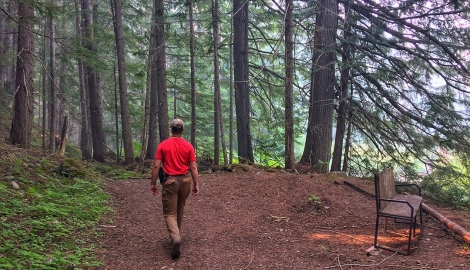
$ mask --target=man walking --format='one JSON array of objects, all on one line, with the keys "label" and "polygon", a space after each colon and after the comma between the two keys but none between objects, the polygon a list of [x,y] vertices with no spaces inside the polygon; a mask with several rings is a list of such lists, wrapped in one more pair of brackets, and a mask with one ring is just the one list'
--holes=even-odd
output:
[{"label": "man walking", "polygon": [[183,218],[185,202],[190,193],[191,187],[191,178],[193,183],[192,193],[195,197],[199,194],[197,163],[193,146],[182,137],[184,126],[184,122],[180,119],[173,119],[170,125],[172,136],[160,143],[157,148],[154,165],[152,171],[150,192],[154,195],[158,194],[158,189],[156,185],[156,181],[159,174],[160,167],[166,175],[166,180],[162,185],[162,201],[164,217],[172,243],[172,258],[177,259],[180,255],[180,247],[181,241],[180,232]]}]

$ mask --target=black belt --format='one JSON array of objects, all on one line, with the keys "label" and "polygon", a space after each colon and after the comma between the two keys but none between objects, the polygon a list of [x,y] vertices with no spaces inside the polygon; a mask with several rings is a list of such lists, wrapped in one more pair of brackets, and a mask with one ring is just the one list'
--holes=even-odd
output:
[{"label": "black belt", "polygon": [[176,175],[167,175],[167,177],[179,177],[187,175],[188,173],[184,174]]}]

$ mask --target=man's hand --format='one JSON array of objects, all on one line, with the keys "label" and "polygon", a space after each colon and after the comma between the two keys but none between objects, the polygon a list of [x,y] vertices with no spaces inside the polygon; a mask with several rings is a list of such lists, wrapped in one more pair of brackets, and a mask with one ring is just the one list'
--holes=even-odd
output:
[{"label": "man's hand", "polygon": [[199,192],[199,187],[197,186],[193,186],[192,192],[193,194],[193,196],[197,196]]},{"label": "man's hand", "polygon": [[158,193],[158,189],[156,185],[151,185],[150,190],[153,195],[159,194]]}]

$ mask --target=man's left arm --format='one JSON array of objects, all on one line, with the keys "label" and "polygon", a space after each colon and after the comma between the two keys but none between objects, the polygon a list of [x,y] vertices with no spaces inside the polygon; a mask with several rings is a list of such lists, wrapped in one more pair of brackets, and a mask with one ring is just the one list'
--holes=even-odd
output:
[{"label": "man's left arm", "polygon": [[194,196],[197,196],[199,192],[199,184],[198,173],[197,164],[194,160],[193,162],[190,162],[189,166],[192,178],[193,183],[193,187],[192,191]]}]

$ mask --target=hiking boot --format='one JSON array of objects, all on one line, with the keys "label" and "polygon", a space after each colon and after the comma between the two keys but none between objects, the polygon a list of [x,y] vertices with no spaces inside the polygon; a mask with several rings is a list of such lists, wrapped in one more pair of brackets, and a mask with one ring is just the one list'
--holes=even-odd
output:
[{"label": "hiking boot", "polygon": [[178,242],[176,243],[174,243],[172,247],[172,259],[176,259],[180,257],[180,243]]}]

